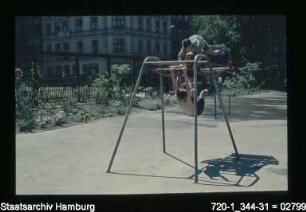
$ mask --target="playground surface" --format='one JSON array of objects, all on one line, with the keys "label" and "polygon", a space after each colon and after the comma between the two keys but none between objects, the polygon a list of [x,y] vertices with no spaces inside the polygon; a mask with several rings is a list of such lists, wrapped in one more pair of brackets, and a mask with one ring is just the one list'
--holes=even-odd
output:
[{"label": "playground surface", "polygon": [[288,191],[287,116],[287,93],[272,91],[252,95],[231,98],[231,112],[229,120],[238,150],[241,156],[240,160],[236,160],[233,147],[223,116],[219,114],[216,120],[213,115],[205,115],[213,112],[213,98],[207,97],[204,112],[198,119],[198,155],[199,165],[198,184],[194,184],[194,162],[193,117],[185,116],[178,107],[165,108],[166,155],[162,150],[162,142],[161,111],[144,111],[140,113],[133,112],[130,116],[110,173],[106,173],[124,118],[123,116],[107,118],[70,127],[32,134],[16,134],[16,194],[144,194],[185,193],[234,192],[269,191]]}]

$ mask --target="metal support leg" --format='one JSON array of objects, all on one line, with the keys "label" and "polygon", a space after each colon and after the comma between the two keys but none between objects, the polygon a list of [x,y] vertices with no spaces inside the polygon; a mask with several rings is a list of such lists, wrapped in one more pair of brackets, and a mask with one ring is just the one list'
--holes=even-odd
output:
[{"label": "metal support leg", "polygon": [[194,95],[195,93],[194,98],[194,168],[195,166],[194,173],[195,178],[194,179],[194,183],[198,183],[198,143],[197,126],[197,98],[196,98],[198,93],[197,78],[197,62],[199,58],[198,54],[195,58],[194,65],[193,64],[194,70]]},{"label": "metal support leg", "polygon": [[214,74],[214,72],[212,68],[210,63],[209,63],[211,75],[213,82],[213,84],[215,88],[216,94],[218,95],[221,107],[222,107],[222,110],[226,123],[231,139],[232,143],[233,144],[237,159],[239,159],[239,155],[235,142],[230,126],[228,120],[227,115],[224,109],[224,106],[222,101],[221,94],[220,95],[219,91]]},{"label": "metal support leg", "polygon": [[116,145],[111,158],[107,171],[109,173],[111,170],[112,165],[117,151],[120,143],[121,139],[122,136],[128,119],[131,107],[132,107],[133,100],[135,96],[141,80],[144,70],[145,66],[145,62],[148,60],[159,60],[159,58],[155,57],[146,57],[144,61],[141,68],[136,84],[132,95],[130,99],[129,105],[125,116],[124,122],[121,129]]},{"label": "metal support leg", "polygon": [[228,115],[232,114],[231,113],[231,96],[229,94],[228,99],[229,97],[228,101],[229,107]]},{"label": "metal support leg", "polygon": [[162,130],[163,146],[163,152],[166,153],[165,135],[165,128],[164,113],[164,99],[163,84],[163,77],[161,74],[159,78],[160,82],[160,90],[161,104],[162,120]]},{"label": "metal support leg", "polygon": [[217,119],[217,100],[216,102],[217,97],[215,93],[214,100],[214,111],[215,119]]}]

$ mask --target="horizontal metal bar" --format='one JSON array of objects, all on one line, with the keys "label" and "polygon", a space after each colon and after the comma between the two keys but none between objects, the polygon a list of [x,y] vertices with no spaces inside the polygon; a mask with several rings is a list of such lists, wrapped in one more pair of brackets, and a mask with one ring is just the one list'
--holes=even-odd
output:
[{"label": "horizontal metal bar", "polygon": [[[156,65],[175,65],[180,64],[193,63],[196,61],[192,60],[186,60],[182,61],[148,61],[144,62],[145,64]],[[207,63],[207,61],[197,61],[197,63]]]}]

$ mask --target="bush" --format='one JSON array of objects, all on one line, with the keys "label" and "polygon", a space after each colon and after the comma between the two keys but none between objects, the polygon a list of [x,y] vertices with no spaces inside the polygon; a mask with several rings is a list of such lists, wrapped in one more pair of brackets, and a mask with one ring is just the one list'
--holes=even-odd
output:
[{"label": "bush", "polygon": [[68,100],[63,103],[63,111],[64,111],[66,115],[68,115],[73,112],[73,110],[76,106],[77,101],[77,97],[74,95],[73,95],[69,97]]},{"label": "bush", "polygon": [[96,103],[99,104],[110,105],[114,100],[123,101],[126,105],[126,99],[124,89],[125,88],[124,84],[124,80],[130,72],[130,68],[126,65],[113,65],[111,68],[111,75],[109,76],[101,76],[94,80],[94,81],[92,85],[92,89],[93,97]]},{"label": "bush", "polygon": [[88,95],[89,86],[87,85],[83,86],[77,86],[74,90],[73,95],[75,99],[76,97],[77,102],[85,102],[85,101],[88,97],[89,93]]},{"label": "bush", "polygon": [[175,96],[172,96],[168,95],[164,97],[164,105],[167,106],[171,105],[176,104],[176,100]]},{"label": "bush", "polygon": [[21,82],[17,87],[15,91],[16,97],[16,116],[19,120],[19,125],[21,133],[22,132],[27,132],[32,130],[36,125],[35,119],[33,113],[33,106],[34,106],[28,94],[25,84]]},{"label": "bush", "polygon": [[155,99],[149,98],[143,98],[145,99],[141,99],[139,103],[139,107],[144,109],[151,110],[155,110],[160,109],[160,103],[161,105],[160,99],[156,98]]},{"label": "bush", "polygon": [[49,125],[57,126],[61,125],[66,122],[66,115],[64,111],[60,107],[56,107],[48,103],[46,103],[40,102],[38,106],[37,117],[36,121],[38,126],[42,128],[46,128]]},{"label": "bush", "polygon": [[145,95],[146,97],[150,97],[157,98],[159,97],[159,92],[158,88],[151,87],[147,87],[149,88],[146,88]]},{"label": "bush", "polygon": [[114,97],[115,95],[115,91],[114,89],[117,83],[113,78],[107,78],[104,76],[105,77],[100,77],[94,80],[93,84],[92,85],[92,91],[93,97],[96,103],[98,104],[102,104],[109,105],[111,101]]},{"label": "bush", "polygon": [[56,112],[53,119],[54,123],[55,126],[59,126],[65,123],[66,121],[66,117],[64,111],[56,111]]},{"label": "bush", "polygon": [[19,128],[21,132],[31,132],[33,128],[34,129],[36,125],[35,119],[33,118],[22,118],[24,119],[20,119],[19,124]]},{"label": "bush", "polygon": [[90,117],[90,116],[87,112],[86,110],[82,109],[80,110],[76,113],[77,114],[73,116],[72,119],[77,122],[87,122],[87,121]]},{"label": "bush", "polygon": [[235,72],[226,78],[223,84],[223,90],[227,91],[238,90],[255,89],[255,88],[260,86],[260,85],[256,76],[258,76],[258,72],[261,70],[260,65],[260,63],[256,62],[254,63],[248,63],[243,67],[238,70],[238,72]]}]

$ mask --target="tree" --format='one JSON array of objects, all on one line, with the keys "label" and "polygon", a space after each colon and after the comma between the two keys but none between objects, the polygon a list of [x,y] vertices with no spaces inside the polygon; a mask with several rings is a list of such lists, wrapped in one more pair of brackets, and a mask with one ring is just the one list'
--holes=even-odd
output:
[{"label": "tree", "polygon": [[[261,71],[256,74],[256,82],[259,86],[264,81],[268,82],[262,86],[279,89],[286,76],[286,22],[284,16],[261,15],[253,16],[232,16],[212,15],[210,16],[193,16],[193,25],[198,31],[197,33],[201,35],[210,43],[223,43],[231,49],[233,61],[235,66],[242,67],[246,66],[249,62],[261,64]],[[272,83],[272,82],[274,82],[274,88]]]}]

